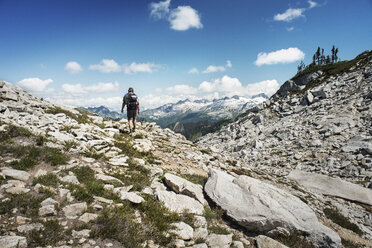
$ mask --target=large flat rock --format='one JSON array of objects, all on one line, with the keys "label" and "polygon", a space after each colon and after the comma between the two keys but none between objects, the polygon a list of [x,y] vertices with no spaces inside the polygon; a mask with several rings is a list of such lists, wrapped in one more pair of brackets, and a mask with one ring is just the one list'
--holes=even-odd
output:
[{"label": "large flat rock", "polygon": [[196,214],[199,215],[203,215],[204,209],[203,205],[201,203],[194,199],[190,197],[185,195],[177,194],[174,192],[163,190],[157,190],[155,194],[160,201],[163,202],[166,207],[172,211],[179,213],[183,213],[186,211],[190,213]]},{"label": "large flat rock", "polygon": [[249,231],[258,232],[263,234],[272,233],[282,228],[284,228],[291,232],[296,231],[307,233],[311,241],[320,247],[341,247],[341,240],[337,233],[326,227],[319,222],[314,212],[303,202],[298,198],[285,191],[274,186],[256,179],[243,175],[236,178],[220,170],[211,169],[209,173],[209,177],[205,187],[205,191],[210,198],[218,205],[225,210],[227,215]]},{"label": "large flat rock", "polygon": [[334,178],[324,175],[296,170],[293,170],[288,176],[288,178],[292,179],[305,187],[316,192],[326,195],[334,196],[349,200],[358,202],[370,205],[372,205],[372,190],[343,180],[339,178]]}]

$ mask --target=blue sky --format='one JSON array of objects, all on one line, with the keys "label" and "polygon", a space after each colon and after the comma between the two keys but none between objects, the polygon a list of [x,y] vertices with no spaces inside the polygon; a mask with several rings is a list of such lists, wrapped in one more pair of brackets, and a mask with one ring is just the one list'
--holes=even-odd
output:
[{"label": "blue sky", "polygon": [[32,0],[0,0],[0,79],[19,85],[35,95],[46,98],[54,102],[78,106],[95,106],[104,105],[117,110],[121,107],[122,96],[131,85],[139,96],[143,107],[148,108],[187,98],[216,98],[235,95],[249,96],[263,92],[270,95],[275,92],[282,83],[294,75],[301,60],[308,64],[318,46],[325,48],[325,53],[329,55],[332,44],[339,48],[339,57],[344,60],[353,58],[365,50],[371,49],[372,39],[372,0],[322,0],[306,1],[264,0],[260,1],[246,0],[172,0],[158,1],[136,0]]}]

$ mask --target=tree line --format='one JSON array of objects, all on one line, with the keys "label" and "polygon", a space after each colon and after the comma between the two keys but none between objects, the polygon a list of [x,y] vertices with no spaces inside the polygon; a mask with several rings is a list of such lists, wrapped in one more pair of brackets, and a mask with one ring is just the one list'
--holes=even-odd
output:
[{"label": "tree line", "polygon": [[301,72],[310,67],[312,67],[316,65],[323,65],[332,64],[337,62],[341,60],[339,59],[338,54],[338,48],[334,48],[336,47],[333,44],[331,51],[331,55],[324,55],[324,48],[322,48],[318,47],[312,58],[312,62],[310,65],[306,66],[303,61],[301,61],[297,68],[298,69],[298,73]]}]

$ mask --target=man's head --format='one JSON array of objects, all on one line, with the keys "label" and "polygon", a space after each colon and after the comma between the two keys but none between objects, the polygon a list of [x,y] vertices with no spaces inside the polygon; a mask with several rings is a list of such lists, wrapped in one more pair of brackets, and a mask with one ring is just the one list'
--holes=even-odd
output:
[{"label": "man's head", "polygon": [[128,90],[128,94],[130,92],[134,93],[134,90],[131,86]]}]

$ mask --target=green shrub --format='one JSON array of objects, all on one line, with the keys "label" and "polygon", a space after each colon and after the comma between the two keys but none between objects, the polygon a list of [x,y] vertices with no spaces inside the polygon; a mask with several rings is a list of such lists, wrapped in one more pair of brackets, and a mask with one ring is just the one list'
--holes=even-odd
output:
[{"label": "green shrub", "polygon": [[12,124],[7,124],[7,126],[5,129],[5,131],[1,131],[0,134],[0,140],[4,142],[4,141],[8,141],[12,138],[19,137],[31,137],[32,135],[32,133],[27,129],[22,127],[16,126]]},{"label": "green shrub", "polygon": [[216,222],[220,222],[222,221],[223,213],[224,215],[224,210],[218,207],[216,207],[212,208],[208,206],[204,206],[204,216],[206,219],[208,223],[212,223],[218,221]]},{"label": "green shrub", "polygon": [[78,144],[76,144],[78,143],[72,140],[67,140],[69,141],[65,141],[63,144],[65,152],[66,151],[68,151],[72,148],[76,148]]},{"label": "green shrub", "polygon": [[94,198],[92,194],[89,192],[83,187],[79,185],[74,184],[70,184],[68,187],[68,188],[70,191],[72,196],[73,196],[79,201],[83,201],[88,203],[88,204],[93,202]]},{"label": "green shrub", "polygon": [[355,243],[349,240],[346,240],[341,238],[342,244],[344,248],[365,248],[367,247],[361,244]]},{"label": "green shrub", "polygon": [[22,170],[27,170],[33,167],[37,164],[37,161],[34,159],[30,157],[24,157],[19,160],[15,160],[10,163],[10,166],[15,169]]},{"label": "green shrub", "polygon": [[27,238],[29,247],[33,247],[55,245],[60,241],[66,238],[67,237],[62,227],[59,223],[58,220],[49,220],[42,223],[44,227],[38,231],[34,230],[28,233]]},{"label": "green shrub", "polygon": [[226,235],[231,233],[225,228],[220,226],[214,225],[210,226],[208,226],[208,229],[209,233],[219,234]]},{"label": "green shrub", "polygon": [[180,176],[185,179],[193,183],[202,185],[204,188],[204,186],[206,183],[208,179],[208,177],[200,175],[194,174],[181,174]]},{"label": "green shrub", "polygon": [[127,206],[123,206],[125,207],[110,209],[104,209],[101,214],[93,223],[91,230],[91,237],[95,238],[98,237],[102,239],[113,239],[118,241],[126,247],[140,248],[142,243],[147,239],[147,235],[145,235],[145,231],[140,224],[133,222],[133,210]]},{"label": "green shrub", "polygon": [[328,218],[334,222],[342,227],[350,230],[356,233],[361,236],[362,234],[363,236],[363,231],[355,224],[351,222],[345,217],[336,210],[335,209],[327,208],[325,210],[324,208],[324,213],[326,216]]},{"label": "green shrub", "polygon": [[48,173],[48,174],[37,177],[33,179],[33,185],[37,185],[35,184],[39,183],[46,186],[50,186],[55,188],[59,185],[60,181],[56,175],[52,173]]},{"label": "green shrub", "polygon": [[56,148],[45,147],[44,149],[45,155],[44,161],[49,163],[53,166],[66,164],[68,162],[68,158],[66,155]]},{"label": "green shrub", "polygon": [[282,234],[278,234],[273,237],[272,238],[285,245],[289,247],[293,247],[310,248],[315,248],[315,247],[312,243],[305,239],[302,233],[300,232],[293,232],[288,235]]}]

